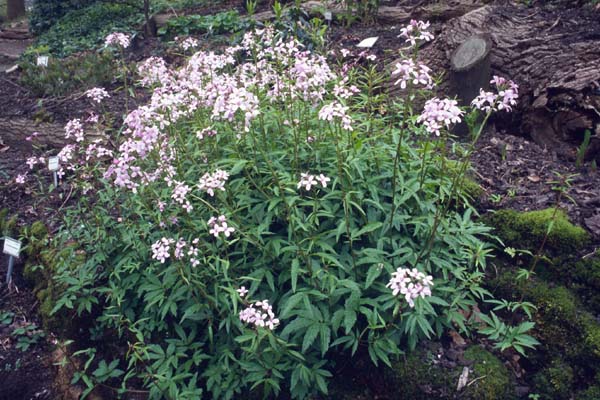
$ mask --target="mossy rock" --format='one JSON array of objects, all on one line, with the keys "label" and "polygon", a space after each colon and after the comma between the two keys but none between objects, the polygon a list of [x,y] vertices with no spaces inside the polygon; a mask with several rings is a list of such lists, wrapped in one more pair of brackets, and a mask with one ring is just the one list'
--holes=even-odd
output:
[{"label": "mossy rock", "polygon": [[552,359],[561,358],[573,368],[576,377],[593,377],[600,369],[600,325],[590,313],[586,312],[573,292],[562,286],[554,286],[542,281],[532,280],[525,282],[516,282],[514,278],[515,271],[506,271],[490,282],[495,296],[509,300],[524,300],[533,303],[537,308],[533,317],[535,324],[533,335],[542,343],[537,350],[530,355],[529,361],[534,365],[534,369],[542,369],[547,367]]},{"label": "mossy rock", "polygon": [[567,215],[560,209],[549,208],[543,210],[524,212],[520,212],[513,210],[502,210],[486,216],[484,219],[487,224],[495,228],[495,232],[507,246],[529,250],[535,253],[539,249],[554,216],[554,223],[546,241],[545,248],[548,251],[561,254],[578,251],[590,242],[589,235],[583,228],[573,225],[569,220]]},{"label": "mossy rock", "polygon": [[479,379],[469,386],[464,389],[464,394],[460,397],[463,399],[497,400],[504,399],[509,399],[514,397],[513,389],[510,383],[510,377],[509,372],[503,363],[490,352],[479,346],[471,346],[464,352],[464,359],[473,361],[473,374],[468,378],[471,380]]},{"label": "mossy rock", "polygon": [[574,373],[572,367],[561,360],[556,359],[551,362],[550,366],[538,372],[533,378],[534,392],[540,395],[540,399],[547,400],[567,400],[571,398],[574,378]]},{"label": "mossy rock", "polygon": [[596,313],[600,313],[600,257],[596,256],[589,259],[572,261],[560,258],[556,258],[550,262],[540,263],[541,267],[539,273],[544,279],[563,283],[577,294],[583,304],[590,310]]},{"label": "mossy rock", "polygon": [[435,358],[435,354],[425,348],[418,349],[406,356],[405,360],[395,364],[388,378],[391,385],[398,387],[398,391],[392,398],[396,400],[408,400],[453,399],[458,398],[468,400],[506,400],[514,398],[509,372],[502,362],[490,352],[479,346],[471,346],[464,352],[464,359],[472,361],[471,372],[469,381],[477,379],[474,383],[458,392],[457,386],[463,367],[459,366],[452,368],[443,367]]},{"label": "mossy rock", "polygon": [[52,286],[37,292],[36,296],[40,303],[38,310],[44,329],[69,337],[74,332],[76,332],[76,324],[69,314],[69,312],[64,308],[53,314],[52,311],[56,303],[56,297]]}]

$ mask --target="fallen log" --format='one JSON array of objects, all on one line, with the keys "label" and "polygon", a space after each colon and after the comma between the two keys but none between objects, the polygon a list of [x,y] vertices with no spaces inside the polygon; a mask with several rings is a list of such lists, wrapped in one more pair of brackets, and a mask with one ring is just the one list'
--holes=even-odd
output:
[{"label": "fallen log", "polygon": [[[568,158],[574,158],[587,129],[592,132],[592,140],[586,157],[600,159],[600,72],[600,26],[597,15],[585,14],[581,9],[561,10],[559,14],[553,10],[531,9],[515,5],[497,6],[486,5],[446,23],[432,44],[424,48],[421,53],[421,59],[438,73],[450,70],[450,57],[459,45],[472,35],[487,34],[492,39],[491,62],[492,73],[514,80],[520,87],[520,98],[514,113],[507,115],[498,114],[497,122],[502,123],[512,133],[519,133],[529,136],[539,145]],[[448,81],[441,88],[448,94]]]},{"label": "fallen log", "polygon": [[[31,149],[33,143],[37,146],[43,146],[49,148],[59,149],[72,142],[72,140],[65,139],[65,135],[64,124],[43,122],[38,123],[28,118],[16,118],[0,118],[0,137],[4,144],[13,148],[24,149]],[[105,136],[100,132],[86,129],[85,136],[87,140],[105,139]],[[34,136],[31,141],[27,141],[26,138]]]}]

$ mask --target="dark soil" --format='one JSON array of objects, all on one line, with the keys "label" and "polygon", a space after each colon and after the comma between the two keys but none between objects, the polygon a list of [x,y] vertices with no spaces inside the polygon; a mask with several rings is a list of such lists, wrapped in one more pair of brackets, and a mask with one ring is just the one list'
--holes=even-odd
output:
[{"label": "dark soil", "polygon": [[[574,176],[568,193],[572,201],[565,198],[559,205],[566,210],[574,222],[587,228],[593,236],[593,244],[587,251],[600,247],[600,177],[590,163],[577,167],[573,161],[559,158],[509,129],[496,131],[493,125],[482,136],[472,160],[475,178],[486,191],[479,208],[482,213],[490,209],[513,208],[519,210],[540,209],[555,205],[556,194],[551,188],[558,174]],[[32,155],[32,145],[26,141],[23,146],[5,146],[0,136],[0,209],[7,208],[18,216],[18,223],[22,226],[42,219],[49,227],[51,232],[56,229],[57,212],[65,202],[78,201],[70,197],[68,187],[63,187],[38,200],[40,191],[46,191],[51,179],[50,175],[43,176],[41,182],[30,178],[25,185],[15,185],[15,175],[27,173],[26,159]],[[16,349],[16,341],[11,335],[13,327],[0,326],[0,400],[39,399],[56,399],[60,396],[55,389],[57,366],[53,367],[51,333],[46,331],[46,339],[26,352]],[[91,105],[79,92],[66,97],[39,99],[29,90],[19,84],[19,72],[7,75],[0,73],[0,118],[23,117],[34,119],[42,107],[45,115],[53,121],[64,123],[70,119],[85,116]],[[334,26],[328,35],[334,49],[346,48],[352,49],[365,37],[378,36],[379,40],[370,53],[377,55],[380,66],[397,57],[403,42],[397,38],[401,26],[362,26],[357,24],[349,28]],[[12,311],[18,324],[35,323],[41,325],[36,316],[37,301],[31,289],[22,278],[22,264],[16,263],[14,278],[15,288],[9,291],[4,283],[7,260],[3,255],[0,265],[0,312]],[[348,366],[355,385],[362,388],[356,398],[385,398],[390,389],[373,374],[363,374],[364,369]],[[162,44],[154,39],[138,40],[128,56],[131,62],[137,62],[153,55],[159,55],[171,62],[178,63],[177,58],[167,52]],[[117,117],[113,126],[118,127],[125,112],[125,96],[119,84],[108,88],[112,95],[107,109]],[[243,13],[243,1],[232,0],[209,8],[189,10],[189,13],[208,14],[237,7]],[[149,94],[136,90],[136,98],[130,101],[130,109],[145,102]],[[516,375],[520,374],[518,364],[508,355],[504,359]],[[457,350],[452,341],[445,340],[444,349]],[[577,10],[565,11],[570,19],[577,17]],[[423,2],[395,1],[388,4],[414,4]]]}]

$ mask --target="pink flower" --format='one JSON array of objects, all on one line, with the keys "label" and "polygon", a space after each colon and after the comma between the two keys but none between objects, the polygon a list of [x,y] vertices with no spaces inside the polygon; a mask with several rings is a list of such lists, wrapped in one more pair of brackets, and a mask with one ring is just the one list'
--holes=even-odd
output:
[{"label": "pink flower", "polygon": [[225,216],[221,214],[218,218],[212,217],[206,222],[209,227],[209,233],[213,235],[215,238],[219,238],[221,233],[227,238],[236,230],[232,227],[228,226],[227,220]]},{"label": "pink flower", "polygon": [[89,90],[85,93],[86,97],[90,98],[93,102],[95,102],[99,104],[104,99],[110,97],[110,96],[107,91],[103,88],[100,88],[96,87]]},{"label": "pink flower", "polygon": [[156,259],[162,263],[165,263],[166,259],[170,257],[170,246],[175,243],[175,240],[171,238],[167,238],[163,237],[163,238],[153,244],[151,248],[152,250],[152,259]]},{"label": "pink flower", "polygon": [[518,94],[518,85],[514,83],[514,82],[498,76],[494,76],[490,83],[496,86],[498,93],[490,92],[486,92],[482,89],[480,89],[480,95],[475,98],[472,102],[472,106],[483,111],[488,112],[499,110],[511,111],[513,106],[517,104]]},{"label": "pink flower", "polygon": [[424,298],[426,296],[432,296],[431,287],[433,284],[433,278],[420,272],[415,268],[411,269],[399,268],[393,274],[389,282],[386,286],[392,289],[392,293],[395,297],[399,294],[403,295],[411,308],[414,308],[414,300],[418,297]]},{"label": "pink flower", "polygon": [[129,47],[130,43],[130,37],[124,33],[116,32],[117,33],[112,33],[105,37],[105,46],[113,46],[111,45],[123,47],[122,48],[124,49]]},{"label": "pink flower", "polygon": [[340,118],[342,123],[342,128],[346,130],[353,131],[352,125],[353,121],[351,117],[347,115],[348,107],[344,106],[338,102],[333,102],[323,106],[319,112],[319,119],[322,120],[331,121],[335,118]]},{"label": "pink flower", "polygon": [[427,101],[425,105],[424,110],[417,120],[419,122],[424,124],[427,131],[435,134],[439,137],[441,128],[449,128],[451,124],[461,122],[461,117],[464,113],[458,106],[457,100],[442,99],[434,98]]},{"label": "pink flower", "polygon": [[202,176],[198,185],[199,189],[208,193],[211,197],[214,196],[215,190],[225,191],[224,184],[229,179],[229,174],[222,170],[217,170],[212,174],[206,173]]},{"label": "pink flower", "polygon": [[76,141],[80,142],[84,140],[84,133],[83,126],[80,119],[74,119],[69,121],[68,121],[65,127],[65,138],[68,139],[72,136],[74,136]]},{"label": "pink flower", "polygon": [[238,292],[239,296],[243,298],[248,292],[248,290],[244,287],[246,286],[241,286],[240,288],[236,290]]},{"label": "pink flower", "polygon": [[415,86],[420,85],[428,89],[432,89],[434,85],[433,80],[430,74],[431,69],[422,63],[417,64],[411,59],[406,59],[396,64],[396,70],[392,71],[392,76],[399,75],[399,79],[393,84],[396,85],[400,84],[401,89],[406,89],[407,85],[411,84]]},{"label": "pink flower", "polygon": [[331,179],[322,174],[315,176],[308,173],[301,173],[301,178],[297,185],[297,189],[303,188],[309,192],[313,186],[317,186],[317,183],[320,183],[323,188],[327,188],[327,183],[331,181]]},{"label": "pink flower", "polygon": [[23,184],[25,183],[26,175],[19,174],[15,179],[15,182],[18,184]]},{"label": "pink flower", "polygon": [[239,317],[241,322],[252,324],[256,327],[265,327],[272,330],[281,322],[276,318],[271,306],[268,302],[268,300],[264,300],[256,302],[240,312]]},{"label": "pink flower", "polygon": [[38,162],[38,158],[34,157],[29,157],[26,162],[30,169],[33,169],[34,165],[36,165]]},{"label": "pink flower", "polygon": [[415,46],[418,40],[423,40],[427,42],[433,40],[434,38],[433,34],[432,34],[426,30],[430,27],[430,22],[419,21],[415,20],[411,20],[409,24],[405,27],[401,29],[401,33],[398,37],[404,37],[406,42],[410,42],[411,46]]}]

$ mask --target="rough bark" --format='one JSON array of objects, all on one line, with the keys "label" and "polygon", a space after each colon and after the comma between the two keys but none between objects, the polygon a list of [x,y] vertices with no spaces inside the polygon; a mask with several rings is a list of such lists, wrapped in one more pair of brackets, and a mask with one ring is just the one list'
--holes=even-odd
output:
[{"label": "rough bark", "polygon": [[422,50],[421,57],[437,72],[448,71],[450,55],[461,43],[474,34],[488,34],[492,37],[491,65],[493,73],[512,79],[520,86],[520,100],[508,126],[512,132],[528,135],[538,143],[563,156],[574,157],[577,146],[581,143],[586,129],[591,130],[593,135],[588,157],[600,155],[592,154],[599,145],[600,133],[600,27],[596,16],[562,10],[560,15],[544,10],[533,10],[516,6],[484,6],[448,22],[431,45]]},{"label": "rough bark", "polygon": [[[31,148],[31,142],[24,140],[28,137],[32,135],[37,131],[38,133],[34,140],[36,145],[52,148],[61,148],[71,140],[65,139],[65,132],[63,124],[51,123],[38,123],[26,118],[0,118],[0,137],[4,145],[21,149],[27,149]],[[105,138],[101,133],[94,131],[86,131],[86,138],[93,140],[97,138]]]}]

